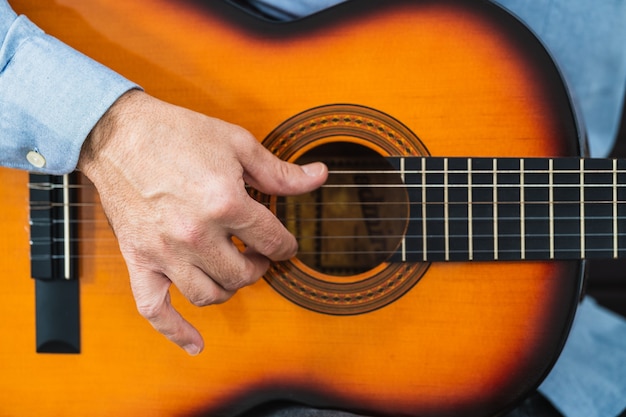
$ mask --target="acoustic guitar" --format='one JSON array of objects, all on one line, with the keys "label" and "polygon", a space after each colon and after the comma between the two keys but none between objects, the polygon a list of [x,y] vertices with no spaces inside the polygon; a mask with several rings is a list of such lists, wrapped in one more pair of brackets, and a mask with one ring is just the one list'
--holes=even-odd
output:
[{"label": "acoustic guitar", "polygon": [[624,255],[624,164],[620,161],[584,159],[584,138],[564,81],[547,51],[525,26],[494,4],[475,0],[353,1],[296,22],[277,24],[253,16],[228,3],[208,1],[12,0],[13,7],[53,35],[142,85],[148,92],[160,98],[246,127],[273,152],[288,161],[324,160],[331,169],[330,181],[317,192],[289,199],[249,192],[276,213],[299,239],[300,252],[295,259],[272,265],[262,281],[240,291],[226,304],[196,309],[172,289],[173,304],[205,335],[205,352],[193,358],[165,340],[136,312],[125,267],[94,190],[85,178],[31,176],[14,170],[0,169],[1,227],[0,266],[4,276],[0,299],[3,338],[0,347],[0,416],[233,416],[268,401],[283,400],[380,416],[495,416],[506,412],[538,386],[559,356],[580,298],[585,258]]}]

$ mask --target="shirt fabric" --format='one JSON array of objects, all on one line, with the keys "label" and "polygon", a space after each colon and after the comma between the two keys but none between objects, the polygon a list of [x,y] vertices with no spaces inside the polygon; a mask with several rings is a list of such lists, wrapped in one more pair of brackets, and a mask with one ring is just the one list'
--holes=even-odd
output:
[{"label": "shirt fabric", "polygon": [[[0,0],[0,101],[0,165],[51,174],[65,174],[75,169],[82,144],[93,127],[111,105],[125,92],[137,86],[123,77],[90,59],[43,32],[25,17],[16,15],[5,0]],[[27,159],[27,155],[33,151],[42,156],[43,167],[33,166]]]},{"label": "shirt fabric", "polygon": [[[75,169],[82,143],[97,121],[120,96],[137,85],[45,34],[25,17],[16,15],[5,0],[0,0],[0,155],[0,165],[55,174],[67,173]],[[555,58],[579,103],[589,138],[592,156],[606,156],[613,145],[623,104],[626,76],[626,5],[623,0],[495,0],[521,18],[544,42]],[[554,369],[539,390],[567,417],[613,417],[626,407],[626,321],[587,298],[581,305],[565,348]],[[305,16],[336,4],[343,0],[250,0],[258,9],[283,20]],[[45,158],[45,164],[37,169],[25,158],[30,151],[36,151]]]}]

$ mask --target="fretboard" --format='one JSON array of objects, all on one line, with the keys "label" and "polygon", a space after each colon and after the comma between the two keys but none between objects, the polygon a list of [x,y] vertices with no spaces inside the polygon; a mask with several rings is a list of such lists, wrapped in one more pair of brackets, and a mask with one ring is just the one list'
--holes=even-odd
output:
[{"label": "fretboard", "polygon": [[551,158],[457,158],[419,157],[405,158],[393,157],[388,160],[400,173],[406,187],[410,204],[410,218],[403,242],[393,260],[406,261],[536,260],[598,258],[617,258],[626,255],[626,161],[609,159]]}]

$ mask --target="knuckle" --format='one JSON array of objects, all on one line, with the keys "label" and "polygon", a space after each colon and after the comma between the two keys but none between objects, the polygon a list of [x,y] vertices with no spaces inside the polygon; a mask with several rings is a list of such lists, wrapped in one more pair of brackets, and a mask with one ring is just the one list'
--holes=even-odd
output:
[{"label": "knuckle", "polygon": [[203,307],[218,303],[222,298],[217,291],[210,291],[191,295],[189,298],[189,302],[193,305],[197,307]]},{"label": "knuckle", "polygon": [[235,292],[244,287],[247,285],[249,285],[247,281],[243,279],[232,279],[227,281],[223,284],[222,285],[225,290],[229,292]]},{"label": "knuckle", "polygon": [[[239,272],[233,274],[230,276],[234,277],[222,283],[222,287],[227,291],[234,292],[240,289],[253,284],[257,282],[261,277],[263,273],[259,273],[259,266],[252,263],[246,263]],[[265,261],[263,266],[265,267],[264,270],[269,265],[269,261]]]},{"label": "knuckle", "polygon": [[257,143],[256,139],[253,134],[242,126],[232,124],[230,126],[231,130],[230,132],[230,136],[235,142],[238,145],[247,144],[245,143],[253,142]]},{"label": "knuckle", "polygon": [[161,314],[163,307],[161,304],[149,302],[142,302],[138,301],[136,306],[138,311],[140,315],[149,321],[152,321],[158,318]]},{"label": "knuckle", "polygon": [[[169,232],[169,237],[167,236],[163,238],[164,242],[167,242],[171,240],[170,245],[174,242],[177,243],[182,243],[193,247],[199,243],[203,235],[201,227],[197,224],[193,223],[188,220],[182,220],[177,223],[177,227],[173,228]],[[165,243],[161,246],[167,247],[169,243]]]},{"label": "knuckle", "polygon": [[265,241],[261,243],[260,252],[264,254],[274,254],[282,251],[286,245],[286,243],[280,234],[276,232],[267,234]]},{"label": "knuckle", "polygon": [[268,233],[263,241],[258,243],[257,250],[262,254],[276,261],[287,259],[294,255],[297,249],[297,244],[294,238],[290,235],[276,228],[272,232]]},{"label": "knuckle", "polygon": [[214,222],[229,224],[235,220],[239,221],[246,216],[241,216],[242,200],[242,195],[235,187],[219,186],[210,193],[210,199],[204,203],[203,212],[204,219]]}]

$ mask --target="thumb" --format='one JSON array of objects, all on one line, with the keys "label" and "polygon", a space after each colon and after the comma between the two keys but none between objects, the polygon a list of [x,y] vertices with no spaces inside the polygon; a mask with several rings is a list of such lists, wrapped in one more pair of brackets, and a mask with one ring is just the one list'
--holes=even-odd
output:
[{"label": "thumb", "polygon": [[244,179],[249,185],[266,194],[283,195],[296,195],[311,191],[319,187],[327,180],[328,170],[325,164],[318,162],[302,165],[298,165],[281,160],[270,152],[259,143],[255,141],[258,145],[240,161],[244,170]]}]

